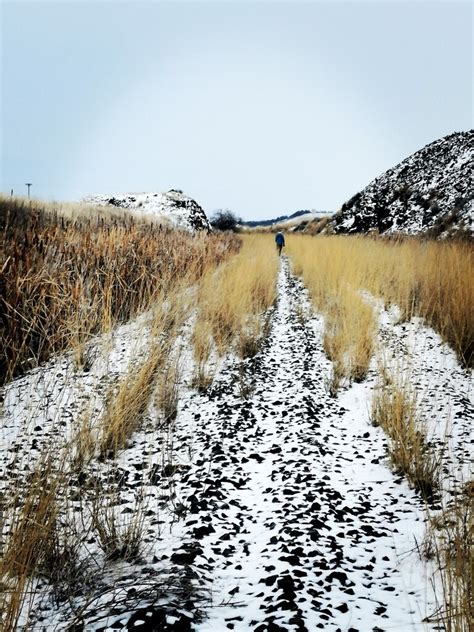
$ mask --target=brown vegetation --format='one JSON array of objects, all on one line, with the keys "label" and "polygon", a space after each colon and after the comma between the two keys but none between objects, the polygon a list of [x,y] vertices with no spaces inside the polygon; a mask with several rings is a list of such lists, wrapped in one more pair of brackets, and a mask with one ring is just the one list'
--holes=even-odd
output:
[{"label": "brown vegetation", "polygon": [[421,241],[416,239],[386,240],[363,237],[345,236],[311,237],[294,235],[289,245],[289,251],[294,261],[295,271],[302,275],[311,293],[317,309],[325,313],[328,305],[334,302],[334,295],[351,290],[355,302],[351,311],[353,317],[359,314],[359,301],[355,298],[360,290],[365,290],[377,297],[382,297],[386,304],[395,304],[401,309],[402,317],[407,320],[416,315],[424,318],[456,352],[462,362],[467,366],[474,366],[474,250],[471,244],[464,242],[453,242],[445,243]]},{"label": "brown vegetation", "polygon": [[288,251],[293,263],[295,273],[301,275],[310,292],[316,310],[325,316],[324,349],[333,363],[333,377],[329,389],[334,394],[343,379],[360,381],[365,378],[374,349],[376,338],[376,322],[372,305],[360,293],[358,284],[354,282],[355,263],[349,261],[349,254],[344,249],[345,244],[333,238],[316,238],[305,236],[293,236],[289,242]]},{"label": "brown vegetation", "polygon": [[406,371],[392,374],[383,368],[381,381],[373,393],[371,416],[373,423],[382,427],[389,438],[389,454],[394,467],[406,476],[411,485],[421,493],[425,499],[431,500],[438,488],[441,463],[440,455],[432,449],[427,438],[425,426],[419,417],[416,393],[410,387]]},{"label": "brown vegetation", "polygon": [[238,254],[216,270],[208,272],[201,285],[198,298],[198,313],[194,333],[194,346],[198,374],[196,378],[197,387],[205,387],[211,379],[206,371],[206,364],[214,346],[219,354],[232,350],[243,358],[254,355],[258,349],[258,343],[264,332],[264,321],[262,317],[276,299],[276,282],[278,267],[278,258],[272,237],[264,235],[242,235],[242,248]]},{"label": "brown vegetation", "polygon": [[239,247],[236,238],[225,236],[192,235],[134,219],[125,215],[106,219],[102,216],[80,215],[72,219],[34,204],[13,200],[0,199],[0,336],[2,343],[0,362],[0,384],[47,360],[52,354],[74,347],[79,366],[85,363],[84,348],[91,336],[132,318],[152,305],[179,278],[191,283],[200,278],[209,266],[216,265]]},{"label": "brown vegetation", "polygon": [[439,577],[444,597],[444,603],[440,608],[439,612],[435,613],[433,620],[441,623],[447,632],[471,632],[474,619],[474,481],[471,480],[463,486],[440,514],[431,514],[429,518],[429,529],[425,538],[424,549],[426,557],[435,559],[439,570]]}]

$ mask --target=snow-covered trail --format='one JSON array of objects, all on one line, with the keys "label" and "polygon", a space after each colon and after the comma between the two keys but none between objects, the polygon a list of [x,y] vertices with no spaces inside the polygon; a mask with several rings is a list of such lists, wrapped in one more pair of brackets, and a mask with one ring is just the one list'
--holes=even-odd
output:
[{"label": "snow-covered trail", "polygon": [[[204,605],[204,618],[193,626],[199,632],[231,630],[251,631],[378,630],[425,630],[424,617],[435,609],[416,549],[416,541],[420,542],[424,531],[422,505],[418,497],[387,466],[384,433],[368,424],[367,417],[345,408],[326,392],[325,383],[330,373],[330,363],[325,357],[321,343],[322,321],[315,316],[306,320],[298,316],[310,307],[306,291],[290,273],[287,259],[283,257],[278,282],[278,296],[271,331],[263,349],[247,366],[244,376],[235,366],[223,371],[209,397],[191,398],[182,408],[175,434],[183,453],[192,450],[189,470],[182,477],[179,487],[184,504],[191,508],[183,528],[182,564],[190,564],[205,581],[210,593],[210,605]],[[248,389],[251,382],[252,394],[243,400],[242,388]]]},{"label": "snow-covered trail", "polygon": [[[367,407],[377,376],[372,370],[365,382],[341,391],[335,399],[325,389],[333,367],[322,349],[323,319],[314,315],[306,288],[291,274],[288,259],[282,256],[278,282],[278,299],[271,316],[270,329],[256,357],[242,362],[230,353],[218,362],[214,384],[206,394],[191,388],[194,366],[190,338],[193,323],[185,325],[178,349],[183,371],[177,420],[167,427],[151,404],[141,426],[115,463],[91,463],[85,474],[93,481],[119,478],[119,502],[114,504],[120,526],[133,516],[140,498],[144,499],[143,545],[139,559],[114,563],[105,560],[96,545],[87,543],[85,568],[101,570],[88,589],[61,605],[50,598],[46,585],[38,592],[30,627],[39,631],[79,629],[89,632],[117,630],[223,632],[367,631],[422,631],[434,628],[422,620],[436,610],[426,562],[420,562],[417,547],[424,537],[424,509],[420,498],[388,466],[386,436],[370,424]],[[6,386],[1,414],[2,436],[6,447],[0,458],[6,474],[14,454],[26,464],[12,475],[20,477],[28,474],[30,452],[58,437],[69,437],[86,395],[100,413],[108,383],[125,372],[130,359],[148,345],[147,330],[137,321],[118,330],[110,354],[96,359],[93,370],[82,375],[74,372],[66,356]],[[449,354],[450,373],[430,371],[426,379],[431,390],[430,375],[444,375],[443,384],[455,384],[456,400],[443,391],[442,402],[452,400],[454,425],[469,432],[469,409],[463,402],[470,395],[468,379]],[[382,328],[387,348],[399,353],[400,341],[408,340],[404,325],[394,326],[387,319]],[[84,489],[79,477],[72,477],[68,491],[72,508],[82,511]],[[425,343],[440,346],[430,334]],[[463,458],[464,443],[460,440],[458,454]],[[424,364],[417,369],[420,376],[427,372]]]}]

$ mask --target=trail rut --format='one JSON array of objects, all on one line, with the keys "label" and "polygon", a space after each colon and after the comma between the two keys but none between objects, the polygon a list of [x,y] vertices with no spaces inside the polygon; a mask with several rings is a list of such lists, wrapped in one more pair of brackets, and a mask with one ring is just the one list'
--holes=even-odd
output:
[{"label": "trail rut", "polygon": [[[424,603],[426,586],[412,549],[423,532],[419,499],[387,468],[385,439],[380,431],[354,416],[327,393],[326,382],[331,370],[321,345],[321,320],[301,317],[309,308],[307,292],[291,274],[287,260],[283,257],[278,282],[278,296],[269,336],[257,357],[247,363],[244,376],[235,366],[221,375],[202,414],[191,401],[182,412],[181,421],[188,429],[191,415],[194,421],[193,448],[195,458],[180,484],[185,503],[192,509],[185,526],[183,549],[189,551],[187,560],[205,578],[211,601],[202,622],[195,627],[200,632],[231,630],[271,631],[276,630],[400,630],[423,629],[420,605]],[[410,555],[412,562],[400,569],[400,559]],[[242,382],[251,393],[246,400],[242,398]]]}]

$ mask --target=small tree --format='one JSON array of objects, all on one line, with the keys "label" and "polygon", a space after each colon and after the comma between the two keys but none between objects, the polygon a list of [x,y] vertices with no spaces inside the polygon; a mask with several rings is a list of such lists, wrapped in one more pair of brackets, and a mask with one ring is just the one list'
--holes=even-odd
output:
[{"label": "small tree", "polygon": [[210,220],[211,226],[215,229],[220,231],[224,231],[239,232],[239,225],[242,221],[234,212],[228,209],[220,209],[215,211]]}]

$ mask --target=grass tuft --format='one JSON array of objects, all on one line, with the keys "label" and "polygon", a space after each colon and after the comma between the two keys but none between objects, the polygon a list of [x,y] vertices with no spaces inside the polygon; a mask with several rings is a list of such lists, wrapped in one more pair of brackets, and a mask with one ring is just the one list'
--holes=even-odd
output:
[{"label": "grass tuft", "polygon": [[424,548],[426,557],[436,560],[444,597],[444,604],[434,618],[437,622],[441,623],[447,632],[471,632],[474,619],[474,480],[465,484],[440,514],[430,514],[429,519],[429,529],[425,539]]},{"label": "grass tuft", "polygon": [[63,481],[63,475],[54,468],[51,454],[44,454],[38,462],[34,470],[28,477],[21,495],[10,497],[14,505],[8,512],[8,522],[2,524],[2,535],[5,539],[3,555],[0,561],[0,582],[3,588],[2,597],[1,623],[4,630],[15,630],[28,599],[29,593],[34,591],[32,584],[34,575],[50,569],[54,555],[60,510],[57,498],[58,491]]},{"label": "grass tuft", "polygon": [[373,424],[381,427],[389,437],[389,452],[391,460],[396,469],[405,475],[414,488],[418,490],[426,500],[432,500],[439,486],[440,458],[428,443],[425,426],[418,418],[418,410],[416,393],[410,388],[407,380],[395,375],[387,379],[387,372],[385,369],[381,385],[375,389],[372,401],[371,417]]}]

